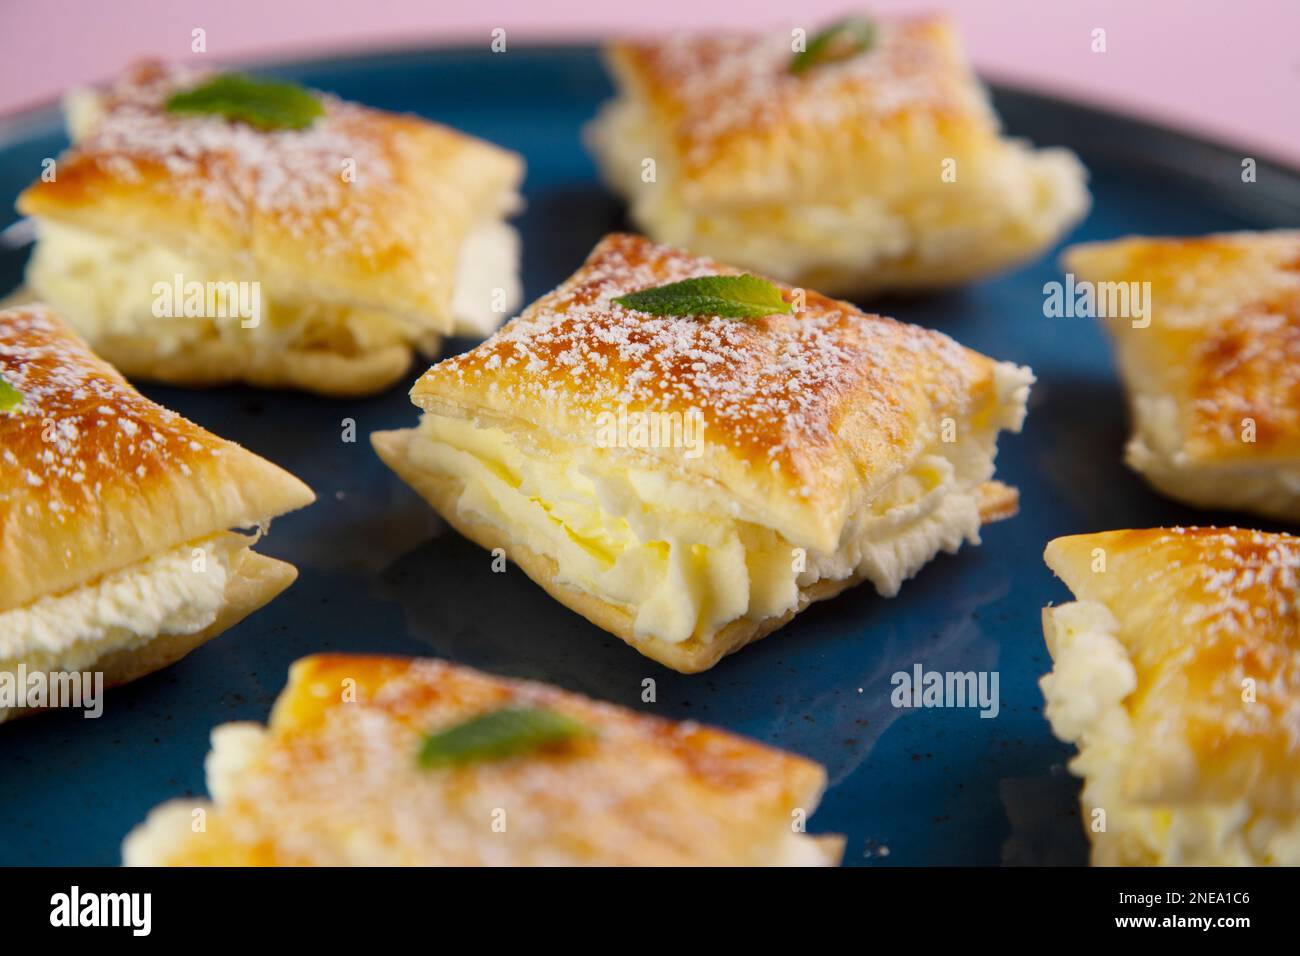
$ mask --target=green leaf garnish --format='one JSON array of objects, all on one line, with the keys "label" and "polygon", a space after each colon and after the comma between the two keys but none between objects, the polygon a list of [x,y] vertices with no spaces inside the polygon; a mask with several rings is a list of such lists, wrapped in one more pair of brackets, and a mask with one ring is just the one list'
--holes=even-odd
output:
[{"label": "green leaf garnish", "polygon": [[798,75],[817,65],[849,59],[867,51],[873,44],[875,36],[874,24],[864,17],[851,17],[838,22],[821,31],[810,40],[805,50],[795,54],[790,66],[791,72]]},{"label": "green leaf garnish", "polygon": [[18,408],[22,403],[23,398],[21,393],[11,385],[2,377],[0,377],[0,413],[5,413],[10,412]]},{"label": "green leaf garnish", "polygon": [[784,300],[778,287],[764,279],[747,274],[736,276],[711,276],[692,278],[616,297],[613,301],[627,308],[660,316],[717,316],[731,318],[759,318],[771,314],[790,314],[793,306]]},{"label": "green leaf garnish", "polygon": [[312,93],[295,84],[238,74],[220,74],[190,89],[173,93],[165,103],[165,109],[174,113],[221,116],[227,119],[245,123],[261,130],[289,129],[298,130],[309,126],[324,112],[321,103]]},{"label": "green leaf garnish", "polygon": [[562,745],[591,734],[590,730],[577,720],[547,709],[526,707],[509,707],[486,713],[445,730],[432,733],[424,739],[419,755],[419,764],[425,768],[458,766],[475,762],[496,760]]}]

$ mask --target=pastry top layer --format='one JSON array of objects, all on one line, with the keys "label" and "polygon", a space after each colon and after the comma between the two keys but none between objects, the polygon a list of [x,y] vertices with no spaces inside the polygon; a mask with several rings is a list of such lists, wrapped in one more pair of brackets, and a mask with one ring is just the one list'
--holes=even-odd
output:
[{"label": "pastry top layer", "polygon": [[20,407],[0,415],[0,612],[21,606],[43,595],[57,594],[176,546],[231,528],[252,526],[313,501],[313,493],[293,476],[235,444],[214,435],[139,394],[46,307],[35,305],[0,312],[0,377],[23,395]]},{"label": "pastry top layer", "polygon": [[1300,811],[1300,538],[1236,528],[1156,528],[1071,536],[1053,540],[1046,549],[1046,562],[1080,599],[1105,604],[1120,624],[1117,638],[1129,653],[1137,678],[1136,689],[1124,702],[1134,726],[1125,781],[1133,796],[1153,800],[1235,800],[1248,795],[1256,804],[1279,810]]},{"label": "pastry top layer", "polygon": [[[965,440],[971,428],[989,427],[997,401],[993,361],[959,345],[946,335],[897,322],[808,291],[803,311],[751,320],[653,316],[612,302],[619,295],[695,276],[736,273],[734,269],[632,235],[614,234],[602,240],[576,274],[474,350],[436,364],[415,385],[411,398],[426,410],[465,416],[527,432],[541,445],[548,434],[565,443],[596,446],[602,414],[648,411],[698,417],[704,423],[702,455],[692,460],[679,448],[609,449],[609,454],[647,455],[682,478],[715,483],[773,519],[770,526],[804,528],[790,539],[836,544],[846,516],[940,438],[946,416],[956,423],[956,440]],[[795,299],[793,289],[781,286],[787,302]]]},{"label": "pastry top layer", "polygon": [[[543,685],[502,679],[438,661],[324,654],[296,662],[266,731],[236,759],[223,759],[220,735],[208,770],[215,806],[207,835],[189,835],[173,863],[208,854],[262,864],[398,862],[435,865],[568,863],[653,864],[765,862],[790,829],[795,807],[812,813],[826,781],[823,769],[809,761],[707,727],[647,717]],[[422,768],[417,759],[423,736],[506,706],[542,707],[576,718],[594,733],[559,748],[449,768]],[[504,832],[493,829],[494,812],[506,820]]]},{"label": "pastry top layer", "polygon": [[[758,180],[774,191],[795,189],[820,198],[860,180],[854,168],[885,160],[884,144],[905,144],[918,134],[996,139],[998,123],[967,63],[954,25],[942,15],[885,19],[874,18],[874,40],[865,52],[839,61],[822,63],[798,74],[791,72],[793,38],[789,32],[766,35],[725,35],[712,32],[657,40],[617,42],[609,49],[609,62],[624,92],[645,105],[668,146],[689,201],[704,198],[722,200],[747,193]],[[877,182],[875,191],[890,188]]]},{"label": "pastry top layer", "polygon": [[[1067,268],[1090,282],[1150,282],[1150,327],[1134,328],[1131,319],[1119,316],[1109,321],[1123,358],[1130,389],[1143,394],[1170,397],[1177,403],[1182,452],[1192,461],[1207,463],[1293,459],[1300,455],[1300,231],[1277,230],[1170,239],[1132,238],[1072,247],[1064,257]],[[1245,420],[1253,422],[1253,441],[1242,440],[1252,432]]]},{"label": "pastry top layer", "polygon": [[306,129],[265,131],[216,116],[177,115],[163,109],[169,94],[200,83],[205,74],[146,61],[133,67],[117,84],[95,96],[92,116],[69,151],[57,160],[54,180],[36,182],[18,198],[21,212],[61,220],[96,232],[169,246],[221,273],[216,278],[268,282],[280,297],[321,299],[379,308],[438,326],[448,324],[453,282],[462,240],[476,220],[498,214],[523,175],[519,156],[418,117],[385,113],[319,93],[325,113]]}]

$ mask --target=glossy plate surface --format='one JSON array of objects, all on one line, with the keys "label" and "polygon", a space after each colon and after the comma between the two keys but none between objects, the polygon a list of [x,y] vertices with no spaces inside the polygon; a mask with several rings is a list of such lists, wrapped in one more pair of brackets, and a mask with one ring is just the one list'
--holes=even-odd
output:
[{"label": "glossy plate surface", "polygon": [[[271,605],[166,671],[109,694],[101,720],[55,712],[0,727],[0,864],[117,864],[122,836],[164,799],[203,791],[203,761],[212,727],[231,720],[264,721],[292,660],[325,650],[436,656],[510,676],[530,678],[665,716],[711,722],[814,758],[828,766],[831,785],[809,828],[848,834],[847,865],[1082,863],[1087,855],[1072,780],[1063,768],[1070,751],[1049,734],[1036,681],[1049,666],[1039,621],[1041,607],[1068,597],[1040,560],[1045,541],[1059,534],[1170,523],[1232,523],[1234,516],[1197,514],[1158,498],[1120,463],[1126,413],[1106,342],[1093,320],[1043,317],[1043,284],[1058,278],[1056,251],[1012,273],[933,298],[870,303],[879,311],[938,329],[989,355],[1030,365],[1039,377],[1024,435],[1004,439],[997,474],[1022,489],[1021,516],[985,529],[983,546],[937,559],[889,601],[864,586],[808,610],[783,630],[695,677],[662,669],[548,598],[516,568],[493,574],[490,556],[449,530],[372,454],[367,433],[416,422],[403,386],[374,399],[342,401],[238,389],[203,392],[145,387],[157,401],[283,465],[318,491],[316,506],[278,521],[260,550],[298,565],[299,582]],[[621,204],[599,184],[579,131],[611,91],[593,48],[511,49],[510,53],[420,51],[312,61],[267,70],[383,109],[417,112],[522,152],[529,162],[523,232],[525,297],[532,300],[568,276],[602,234],[626,226]],[[1077,149],[1092,172],[1095,210],[1070,241],[1300,224],[1300,175],[1261,160],[1256,183],[1241,182],[1241,153],[1067,103],[1000,88],[996,100],[1011,133]],[[919,665],[928,671],[994,671],[999,678],[1000,712],[986,720],[974,709],[895,709],[890,675]],[[14,220],[13,198],[65,144],[55,110],[0,122],[0,228]],[[0,294],[19,283],[26,250],[0,252]],[[640,701],[646,677],[657,681],[657,703]],[[345,419],[355,419],[358,441],[342,442]]]}]

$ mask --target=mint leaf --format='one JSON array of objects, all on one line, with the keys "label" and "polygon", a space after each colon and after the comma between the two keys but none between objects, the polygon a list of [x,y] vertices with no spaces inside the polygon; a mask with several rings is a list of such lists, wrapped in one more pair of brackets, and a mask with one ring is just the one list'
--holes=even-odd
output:
[{"label": "mint leaf", "polygon": [[424,739],[419,755],[419,763],[424,768],[458,766],[475,762],[496,760],[562,745],[592,733],[586,726],[570,717],[546,709],[526,707],[510,707],[486,713],[445,730],[432,733]]},{"label": "mint leaf", "polygon": [[770,282],[752,275],[746,274],[738,276],[710,276],[693,278],[643,290],[615,298],[614,302],[627,308],[660,316],[716,316],[732,318],[757,318],[774,314],[790,314],[792,306],[783,299],[779,288]]},{"label": "mint leaf", "polygon": [[798,75],[820,64],[845,60],[867,51],[874,44],[875,28],[871,21],[860,16],[842,20],[821,31],[810,40],[805,50],[795,54],[790,66],[791,72]]},{"label": "mint leaf", "polygon": [[18,408],[22,403],[23,398],[21,393],[11,385],[2,377],[0,377],[0,413],[5,413],[10,412]]},{"label": "mint leaf", "polygon": [[173,113],[220,116],[233,121],[242,122],[261,130],[289,129],[296,130],[308,127],[324,112],[318,98],[304,88],[291,83],[236,74],[220,74],[193,88],[175,93],[165,103],[166,110]]}]

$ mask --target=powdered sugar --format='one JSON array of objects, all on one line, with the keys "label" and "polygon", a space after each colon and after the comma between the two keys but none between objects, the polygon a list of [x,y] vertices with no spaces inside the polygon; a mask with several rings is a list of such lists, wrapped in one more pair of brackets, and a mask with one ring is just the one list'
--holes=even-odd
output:
[{"label": "powdered sugar", "polygon": [[520,401],[576,403],[589,409],[622,406],[643,410],[700,409],[708,421],[710,440],[761,448],[770,458],[785,458],[796,449],[832,443],[839,421],[847,415],[868,418],[886,440],[900,440],[904,424],[901,412],[918,386],[937,407],[956,407],[968,394],[974,371],[966,351],[946,335],[859,311],[850,305],[807,292],[803,311],[753,320],[699,317],[660,317],[627,309],[611,301],[625,293],[697,276],[733,273],[737,270],[628,234],[604,239],[578,274],[476,349],[435,366],[428,380],[450,375],[465,381],[485,382],[504,406]]},{"label": "powdered sugar", "polygon": [[[124,473],[142,478],[166,467],[176,453],[194,463],[197,454],[221,455],[226,443],[134,391],[42,307],[35,306],[0,312],[0,375],[22,394],[22,404],[10,414],[0,413],[0,445],[6,450],[0,461],[0,519],[7,507],[45,508],[62,524],[71,509],[99,497],[106,482],[120,483]],[[28,489],[40,489],[39,499],[31,496]]]},{"label": "powdered sugar", "polygon": [[1174,527],[1152,543],[1154,548],[1195,545],[1198,553],[1173,565],[1193,568],[1195,585],[1208,600],[1190,604],[1184,625],[1209,635],[1249,633],[1264,628],[1294,635],[1300,612],[1300,539],[1286,534],[1278,534],[1234,528],[1191,528]]},{"label": "powdered sugar", "polygon": [[170,93],[196,84],[204,74],[146,62],[133,68],[120,82],[97,97],[97,117],[86,134],[74,147],[70,158],[87,157],[119,180],[138,181],[162,171],[166,183],[244,217],[255,212],[272,213],[294,232],[315,221],[323,210],[356,211],[356,206],[344,202],[350,184],[344,173],[351,168],[373,185],[388,182],[393,174],[380,131],[372,124],[373,111],[320,94],[325,113],[306,129],[265,131],[220,117],[172,114],[162,107]]},{"label": "powdered sugar", "polygon": [[792,41],[790,32],[763,36],[719,36],[710,34],[676,37],[660,42],[628,43],[625,48],[638,58],[654,89],[672,105],[673,134],[686,148],[689,162],[705,163],[722,139],[740,133],[757,136],[788,123],[834,126],[855,119],[865,121],[912,110],[970,114],[990,123],[995,122],[944,22],[931,17],[875,20],[875,38],[868,51],[841,61],[821,64],[799,75],[791,73]]}]

